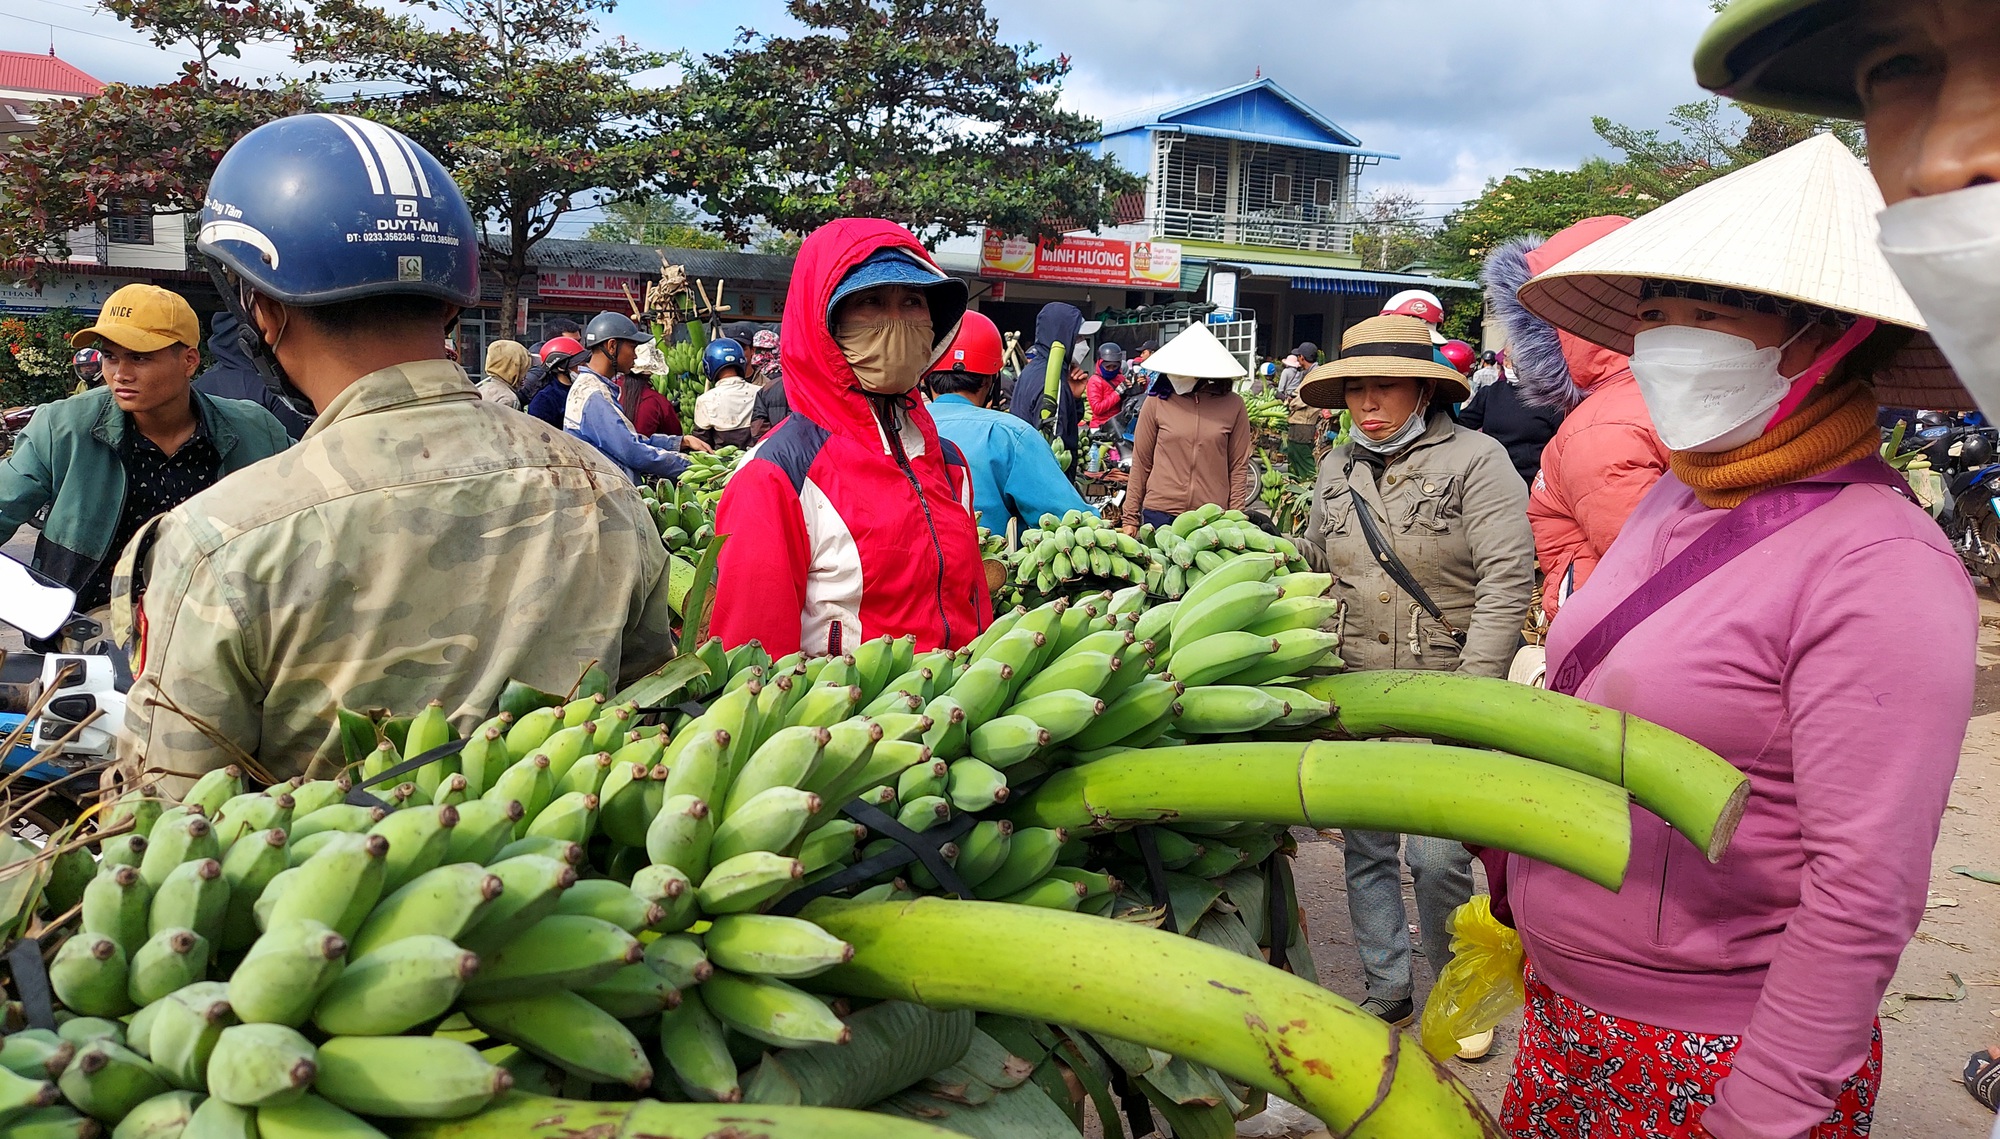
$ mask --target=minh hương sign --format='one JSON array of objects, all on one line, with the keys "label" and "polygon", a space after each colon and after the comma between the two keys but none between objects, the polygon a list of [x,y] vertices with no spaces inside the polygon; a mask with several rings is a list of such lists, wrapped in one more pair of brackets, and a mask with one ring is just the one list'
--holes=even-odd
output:
[{"label": "minh h\u01b0\u01a1ng sign", "polygon": [[1181,247],[1175,243],[1134,242],[1081,235],[1064,236],[1059,242],[1007,236],[989,228],[983,234],[980,262],[980,276],[1090,285],[1162,289],[1178,289],[1181,275]]}]

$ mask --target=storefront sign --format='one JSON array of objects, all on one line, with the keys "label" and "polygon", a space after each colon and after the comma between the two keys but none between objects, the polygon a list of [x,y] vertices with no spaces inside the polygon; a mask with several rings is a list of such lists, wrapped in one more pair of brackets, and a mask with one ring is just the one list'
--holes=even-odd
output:
[{"label": "storefront sign", "polygon": [[67,308],[81,315],[93,315],[100,311],[105,300],[122,285],[133,283],[132,279],[104,277],[61,275],[43,283],[39,289],[32,285],[18,286],[0,286],[0,311],[19,313],[39,313],[58,308]]},{"label": "storefront sign", "polygon": [[1141,288],[1179,288],[1182,249],[1176,243],[1134,242],[1086,236],[1067,236],[1057,242],[1006,236],[987,228],[982,239],[980,270],[982,276],[1092,285]]},{"label": "storefront sign", "polygon": [[624,274],[612,274],[570,270],[541,270],[537,277],[537,293],[544,300],[583,301],[616,305],[620,311],[626,310],[628,297],[633,300],[641,299],[643,287],[636,277]]}]

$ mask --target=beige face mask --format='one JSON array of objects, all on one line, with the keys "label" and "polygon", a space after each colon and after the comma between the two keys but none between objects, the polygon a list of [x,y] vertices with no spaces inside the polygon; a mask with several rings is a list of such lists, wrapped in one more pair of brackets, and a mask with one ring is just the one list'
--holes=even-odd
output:
[{"label": "beige face mask", "polygon": [[928,319],[896,320],[877,323],[843,323],[835,329],[835,338],[865,391],[878,394],[903,394],[915,388],[926,368],[937,354],[932,326]]}]

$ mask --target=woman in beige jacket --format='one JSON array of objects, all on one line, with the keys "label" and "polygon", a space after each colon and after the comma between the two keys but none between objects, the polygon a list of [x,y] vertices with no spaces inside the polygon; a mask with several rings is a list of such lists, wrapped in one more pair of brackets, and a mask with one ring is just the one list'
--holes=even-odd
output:
[{"label": "woman in beige jacket", "polygon": [[1254,439],[1242,398],[1230,389],[1233,380],[1246,374],[1243,367],[1202,324],[1186,327],[1147,361],[1147,370],[1160,374],[1143,402],[1135,430],[1129,482],[1122,510],[1125,532],[1135,535],[1142,524],[1166,525],[1181,513],[1210,502],[1228,509],[1243,509],[1252,501],[1248,474]]},{"label": "woman in beige jacket", "polygon": [[[1455,424],[1449,406],[1471,394],[1459,372],[1433,360],[1428,325],[1415,317],[1373,317],[1347,330],[1340,360],[1315,368],[1300,385],[1299,396],[1308,405],[1349,410],[1355,425],[1350,441],[1322,460],[1300,553],[1317,569],[1336,575],[1335,595],[1342,600],[1342,656],[1348,669],[1423,669],[1502,678],[1517,646],[1534,585],[1534,544],[1526,513],[1528,491],[1498,441]],[[1408,930],[1401,894],[1398,833],[1349,830],[1344,833],[1348,902],[1368,989],[1363,1008],[1397,1025],[1409,1022],[1414,1011]],[[1449,914],[1471,896],[1470,855],[1461,843],[1412,835],[1405,854],[1413,874],[1424,953],[1435,971],[1449,962]],[[1438,612],[1398,584],[1370,544],[1360,511],[1365,509],[1375,530]]]}]

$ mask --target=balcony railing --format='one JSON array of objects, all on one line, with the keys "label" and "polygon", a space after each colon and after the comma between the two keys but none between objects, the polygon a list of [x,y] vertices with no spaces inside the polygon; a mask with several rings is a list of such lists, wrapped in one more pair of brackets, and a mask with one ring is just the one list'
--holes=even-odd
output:
[{"label": "balcony railing", "polygon": [[1350,222],[1318,221],[1267,213],[1240,214],[1235,216],[1180,210],[1162,210],[1152,215],[1150,221],[1156,237],[1163,240],[1181,239],[1319,252],[1351,253],[1356,224]]}]

